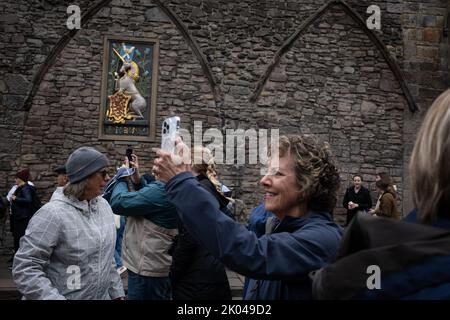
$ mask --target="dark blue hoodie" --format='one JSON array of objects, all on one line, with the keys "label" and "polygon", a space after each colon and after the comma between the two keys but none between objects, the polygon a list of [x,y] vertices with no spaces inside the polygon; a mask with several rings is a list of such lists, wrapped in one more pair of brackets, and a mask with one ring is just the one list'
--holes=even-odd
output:
[{"label": "dark blue hoodie", "polygon": [[334,260],[342,234],[342,228],[334,223],[329,213],[325,212],[310,212],[304,217],[295,218],[288,216],[281,221],[272,234],[265,235],[259,238],[243,226],[220,212],[217,200],[201,187],[199,183],[191,173],[185,172],[174,177],[165,185],[169,199],[176,207],[179,215],[188,231],[217,258],[221,260],[227,267],[241,274],[256,280],[249,285],[249,293],[244,299],[311,299],[311,283],[307,276],[310,271],[321,268]]}]

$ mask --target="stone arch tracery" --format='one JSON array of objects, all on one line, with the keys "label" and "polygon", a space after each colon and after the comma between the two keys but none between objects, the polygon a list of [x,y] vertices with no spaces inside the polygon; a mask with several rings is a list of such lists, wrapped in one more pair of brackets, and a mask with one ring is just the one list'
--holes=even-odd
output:
[{"label": "stone arch tracery", "polygon": [[255,102],[261,93],[272,72],[278,64],[285,53],[292,47],[295,42],[309,26],[322,16],[332,5],[337,4],[342,6],[344,10],[361,28],[378,49],[393,73],[399,83],[407,101],[410,111],[414,112],[418,110],[417,106],[410,92],[406,82],[396,61],[392,59],[386,47],[381,40],[373,31],[369,30],[360,15],[355,11],[343,0],[330,0],[319,8],[316,12],[303,22],[301,26],[285,41],[276,54],[259,81],[254,92],[250,98],[250,101]]}]

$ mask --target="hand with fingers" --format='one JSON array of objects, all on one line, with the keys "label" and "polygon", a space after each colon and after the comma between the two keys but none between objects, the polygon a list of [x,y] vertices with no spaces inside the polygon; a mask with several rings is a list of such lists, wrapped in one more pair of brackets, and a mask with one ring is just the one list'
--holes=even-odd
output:
[{"label": "hand with fingers", "polygon": [[133,161],[129,161],[127,157],[125,157],[124,164],[124,166],[129,167],[131,167],[135,169],[133,174],[131,177],[131,179],[134,184],[138,184],[140,181],[139,164],[138,157],[134,154],[131,155]]},{"label": "hand with fingers", "polygon": [[183,172],[187,172],[191,171],[191,157],[189,148],[182,142],[181,138],[177,138],[176,143],[176,154],[169,153],[160,149],[154,149],[156,152],[158,157],[154,161],[153,172],[156,178],[161,181],[166,182],[168,181],[176,175]]}]

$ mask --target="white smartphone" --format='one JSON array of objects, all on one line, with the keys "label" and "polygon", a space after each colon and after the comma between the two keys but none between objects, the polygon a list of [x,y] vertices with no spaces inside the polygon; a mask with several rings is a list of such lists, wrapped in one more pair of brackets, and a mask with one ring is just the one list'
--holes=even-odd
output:
[{"label": "white smartphone", "polygon": [[175,116],[167,118],[163,121],[162,128],[162,134],[161,149],[167,152],[174,153],[175,153],[175,142],[177,137],[178,137],[180,125],[180,118],[176,116]]}]

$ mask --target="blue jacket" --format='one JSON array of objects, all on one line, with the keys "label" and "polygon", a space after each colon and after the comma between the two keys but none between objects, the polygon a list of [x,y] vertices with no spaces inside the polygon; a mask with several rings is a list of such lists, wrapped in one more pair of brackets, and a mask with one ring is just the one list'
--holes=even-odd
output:
[{"label": "blue jacket", "polygon": [[[269,218],[271,219],[275,218],[274,214],[266,210],[264,204],[260,204],[251,211],[247,228],[254,233],[259,237],[266,234],[266,225]],[[244,282],[243,293],[243,298],[245,298],[247,294],[249,283],[251,279],[246,277]]]},{"label": "blue jacket", "polygon": [[274,214],[268,211],[266,211],[264,204],[261,204],[255,208],[251,211],[249,219],[248,230],[252,231],[253,232],[259,237],[265,234],[266,232],[266,225],[268,218],[273,217],[274,217]]},{"label": "blue jacket", "polygon": [[308,272],[320,268],[333,261],[342,235],[342,229],[332,221],[330,214],[325,212],[311,212],[305,217],[294,218],[288,216],[282,220],[273,233],[259,238],[240,224],[220,212],[217,200],[201,187],[199,183],[191,173],[185,172],[174,177],[166,184],[166,188],[169,200],[174,204],[185,226],[194,237],[229,268],[243,275],[257,280],[257,286],[250,287],[251,293],[245,299],[311,299],[311,284],[308,277]]},{"label": "blue jacket", "polygon": [[119,215],[130,216],[142,216],[157,225],[169,229],[173,229],[177,228],[177,217],[175,208],[168,200],[164,187],[164,183],[159,181],[155,181],[148,183],[147,180],[142,177],[140,186],[137,186],[138,191],[129,192],[127,182],[123,180],[119,180],[113,190],[109,201],[114,213]]},{"label": "blue jacket", "polygon": [[[446,219],[439,219],[432,224],[433,226],[416,223],[409,223],[383,218],[377,218],[362,214],[357,214],[345,234],[340,248],[336,262],[317,272],[314,277],[313,287],[314,297],[321,299],[420,299],[450,299],[450,222]],[[379,270],[379,288],[368,288],[367,282],[375,280],[375,271],[368,271],[368,266],[377,266]],[[415,213],[406,219],[411,222],[416,222]]]}]

